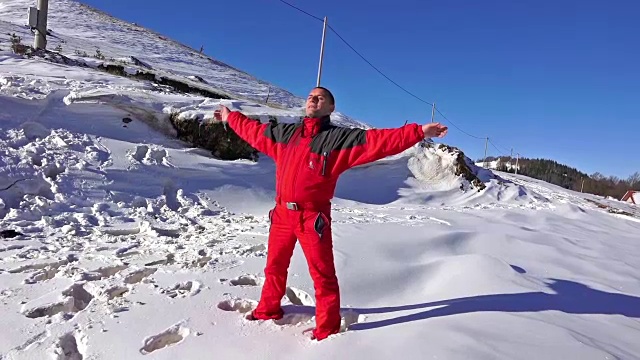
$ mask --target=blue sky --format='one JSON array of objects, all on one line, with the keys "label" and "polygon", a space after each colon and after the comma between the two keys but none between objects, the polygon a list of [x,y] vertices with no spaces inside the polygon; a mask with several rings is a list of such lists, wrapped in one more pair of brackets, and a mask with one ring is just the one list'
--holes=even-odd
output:
[{"label": "blue sky", "polygon": [[[446,117],[467,132],[480,137],[489,136],[504,154],[512,149],[525,157],[553,159],[591,174],[596,171],[625,178],[640,168],[640,20],[640,2],[629,0],[611,2],[566,0],[539,2],[509,1],[432,1],[408,0],[363,2],[330,0],[319,2],[289,0],[295,5],[319,17],[327,16],[331,25],[365,57],[391,78],[426,101],[435,102]],[[248,0],[203,2],[191,0],[176,1],[156,0],[151,8],[146,1],[114,2],[92,0],[84,2],[120,18],[137,23],[198,49],[203,45],[206,54],[304,97],[316,82],[322,24],[276,0]],[[405,122],[429,122],[431,108],[403,92],[374,71],[332,33],[327,34],[322,84],[334,91],[339,111],[378,127],[397,127]],[[483,157],[485,141],[468,137],[438,116],[451,130],[445,142],[461,148],[473,159]],[[489,155],[498,155],[498,151],[489,144]]]}]

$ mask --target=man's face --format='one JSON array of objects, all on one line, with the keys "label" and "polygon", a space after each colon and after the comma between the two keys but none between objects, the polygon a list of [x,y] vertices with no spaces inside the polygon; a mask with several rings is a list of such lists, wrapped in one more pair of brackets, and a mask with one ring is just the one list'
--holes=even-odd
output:
[{"label": "man's face", "polygon": [[308,96],[306,104],[306,115],[309,117],[313,117],[318,118],[330,115],[335,109],[335,105],[331,103],[330,97],[326,96],[324,89],[317,88],[312,90]]}]

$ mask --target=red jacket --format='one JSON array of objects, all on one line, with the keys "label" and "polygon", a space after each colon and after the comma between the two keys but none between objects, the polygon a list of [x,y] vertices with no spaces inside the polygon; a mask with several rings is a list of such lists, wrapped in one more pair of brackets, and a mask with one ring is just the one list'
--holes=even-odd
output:
[{"label": "red jacket", "polygon": [[274,159],[276,164],[276,201],[281,202],[312,203],[328,203],[333,197],[339,175],[350,168],[402,152],[419,142],[425,137],[421,125],[410,124],[394,129],[355,129],[333,126],[328,118],[304,118],[300,123],[262,123],[248,118],[239,112],[232,112],[228,117],[228,124],[238,135],[256,149]]}]

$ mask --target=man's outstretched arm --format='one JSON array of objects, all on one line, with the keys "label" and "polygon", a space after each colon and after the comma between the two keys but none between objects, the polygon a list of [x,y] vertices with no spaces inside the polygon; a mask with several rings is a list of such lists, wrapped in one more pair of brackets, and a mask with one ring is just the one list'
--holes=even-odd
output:
[{"label": "man's outstretched arm", "polygon": [[237,111],[230,111],[226,106],[222,106],[214,114],[216,120],[227,122],[228,124],[236,134],[250,145],[259,151],[275,159],[277,155],[277,135],[281,132],[273,128],[279,126],[269,123],[263,123],[249,118]]},{"label": "man's outstretched arm", "polygon": [[351,136],[355,136],[360,137],[362,143],[358,146],[353,147],[346,155],[346,164],[348,168],[368,163],[393,155],[398,154],[416,144],[425,138],[438,137],[442,137],[446,135],[448,128],[438,123],[431,123],[424,125],[412,124],[408,124],[399,128],[389,129],[372,129],[368,130],[358,129],[353,129]]}]

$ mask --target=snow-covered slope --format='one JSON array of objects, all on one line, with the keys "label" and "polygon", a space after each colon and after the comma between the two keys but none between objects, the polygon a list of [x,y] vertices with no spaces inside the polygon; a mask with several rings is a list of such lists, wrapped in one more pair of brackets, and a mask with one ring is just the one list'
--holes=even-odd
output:
[{"label": "snow-covered slope", "polygon": [[[70,0],[60,0],[49,3],[48,27],[52,33],[48,38],[47,49],[52,50],[61,47],[61,54],[87,63],[94,67],[104,63],[125,64],[128,71],[134,73],[138,70],[149,71],[146,67],[135,63],[131,56],[150,66],[157,76],[170,76],[192,85],[213,90],[218,93],[225,94],[249,104],[256,111],[248,113],[254,115],[267,114],[279,116],[285,115],[273,107],[288,110],[284,113],[292,118],[303,114],[304,100],[279,87],[260,80],[250,75],[163,36],[133,24],[119,20],[78,2]],[[20,36],[24,44],[31,44],[34,38],[29,29],[25,27],[27,8],[35,5],[30,0],[1,0],[0,5],[0,49],[8,50],[9,46],[9,34]],[[14,68],[12,72],[6,71],[0,72],[0,76],[10,74],[14,82],[45,82],[41,79],[32,76],[33,72],[18,71]],[[336,124],[368,128],[370,126],[337,112],[331,116]],[[104,56],[105,60],[95,59],[97,49]],[[39,88],[41,97],[46,95],[50,89]],[[9,81],[0,79],[0,84]],[[268,96],[268,106],[264,106]]]},{"label": "snow-covered slope", "polygon": [[[0,359],[11,359],[173,359],[228,358],[237,359],[386,359],[390,358],[497,359],[635,359],[640,353],[640,214],[635,206],[570,191],[530,178],[475,168],[469,159],[464,160],[486,188],[480,189],[455,173],[460,156],[440,146],[412,148],[402,154],[346,172],[339,182],[332,210],[335,260],[340,284],[344,332],[319,343],[309,340],[303,331],[314,326],[313,287],[301,249],[296,247],[290,269],[283,320],[251,323],[242,318],[259,297],[267,248],[268,210],[273,206],[275,166],[266,156],[258,162],[216,160],[174,138],[166,115],[176,109],[184,116],[201,116],[222,102],[248,112],[294,118],[293,109],[267,107],[247,99],[218,100],[165,91],[151,84],[102,72],[20,57],[0,51],[0,319]],[[1,1],[0,14],[12,13],[21,2]],[[154,42],[161,54],[166,42]]]}]

